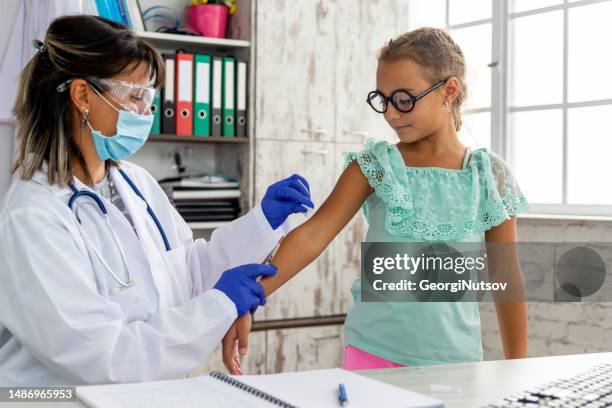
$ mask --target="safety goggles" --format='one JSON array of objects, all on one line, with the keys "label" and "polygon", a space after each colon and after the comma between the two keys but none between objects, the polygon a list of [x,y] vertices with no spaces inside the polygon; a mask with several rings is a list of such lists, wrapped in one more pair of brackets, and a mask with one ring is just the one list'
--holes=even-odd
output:
[{"label": "safety goggles", "polygon": [[[90,77],[86,77],[85,80],[99,93],[108,95],[112,97],[113,101],[117,103],[121,109],[131,111],[137,114],[141,115],[150,113],[150,109],[154,99],[156,91],[154,87],[140,85],[130,82],[112,79]],[[72,79],[60,84],[57,88],[58,93],[66,90],[68,86],[72,81]]]},{"label": "safety goggles", "polygon": [[369,93],[366,101],[371,107],[375,111],[379,113],[384,113],[387,111],[389,101],[397,111],[404,113],[408,113],[413,110],[417,101],[432,92],[436,89],[445,84],[447,80],[441,80],[423,92],[416,96],[414,96],[409,92],[405,90],[396,90],[389,96],[384,95],[381,91],[376,90]]}]

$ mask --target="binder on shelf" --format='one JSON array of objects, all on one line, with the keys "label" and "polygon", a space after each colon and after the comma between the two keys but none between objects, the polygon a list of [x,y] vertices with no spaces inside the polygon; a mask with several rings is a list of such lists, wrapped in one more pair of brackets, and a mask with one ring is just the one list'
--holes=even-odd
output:
[{"label": "binder on shelf", "polygon": [[138,0],[125,0],[126,7],[128,15],[129,23],[130,27],[135,31],[140,32],[145,31],[144,23],[142,17],[141,10],[139,5]]},{"label": "binder on shelf", "polygon": [[244,61],[237,61],[236,96],[236,137],[247,137],[247,63]]},{"label": "binder on shelf", "polygon": [[[116,6],[116,12],[117,16],[120,20],[118,21],[127,27],[130,27],[130,24],[128,16],[127,7],[123,0],[114,0],[114,2]],[[113,2],[113,0],[110,1]]]},{"label": "binder on shelf", "polygon": [[193,55],[180,52],[176,54],[176,134],[182,136],[191,136],[193,132]]},{"label": "binder on shelf", "polygon": [[151,133],[156,135],[161,133],[161,99],[160,90],[157,90],[151,107],[151,112],[154,116],[153,124],[151,129]]},{"label": "binder on shelf", "polygon": [[166,75],[165,76],[165,83],[162,95],[162,106],[163,110],[162,123],[162,132],[165,134],[176,134],[175,95],[175,54],[164,54],[163,56],[165,64]]},{"label": "binder on shelf", "polygon": [[127,19],[125,15],[125,11],[123,7],[122,0],[95,0],[96,7],[99,15],[100,16],[116,22],[127,26]]},{"label": "binder on shelf", "polygon": [[162,188],[183,188],[187,189],[191,188],[210,189],[216,189],[239,188],[239,181],[234,178],[219,174],[202,173],[198,175],[186,176],[170,177],[159,180],[158,181]]},{"label": "binder on shelf", "polygon": [[172,191],[164,189],[169,199],[173,200],[175,207],[179,210],[199,209],[200,208],[204,209],[227,208],[239,208],[239,200],[235,198],[227,199],[180,199],[174,200],[172,197]]},{"label": "binder on shelf", "polygon": [[173,189],[172,194],[170,198],[174,200],[191,199],[221,199],[240,198],[242,192],[238,189],[220,189],[216,190],[196,189]]},{"label": "binder on shelf", "polygon": [[98,15],[105,18],[112,20],[113,20],[114,17],[106,1],[107,0],[95,0],[95,3]]},{"label": "binder on shelf", "polygon": [[210,136],[210,101],[211,59],[210,55],[195,55],[194,62],[194,109],[193,121],[194,119],[193,132],[194,136]]},{"label": "binder on shelf", "polygon": [[235,59],[231,57],[223,57],[223,106],[222,110],[223,120],[222,135],[226,137],[235,137]]},{"label": "binder on shelf", "polygon": [[211,100],[212,107],[211,111],[212,115],[211,132],[212,136],[222,136],[222,90],[223,62],[221,57],[213,57],[212,60],[212,102]]}]

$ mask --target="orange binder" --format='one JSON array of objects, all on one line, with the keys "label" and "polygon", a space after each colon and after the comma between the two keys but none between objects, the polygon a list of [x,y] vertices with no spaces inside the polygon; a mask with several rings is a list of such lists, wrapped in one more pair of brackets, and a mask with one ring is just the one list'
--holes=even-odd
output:
[{"label": "orange binder", "polygon": [[179,53],[176,54],[176,79],[175,83],[176,87],[176,135],[189,136],[193,134],[193,63],[194,59],[193,54]]}]

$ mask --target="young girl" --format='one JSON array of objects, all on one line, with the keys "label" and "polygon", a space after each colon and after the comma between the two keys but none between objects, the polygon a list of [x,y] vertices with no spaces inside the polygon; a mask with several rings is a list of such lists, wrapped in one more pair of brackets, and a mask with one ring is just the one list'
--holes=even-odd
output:
[{"label": "young girl", "polygon": [[[466,97],[465,64],[462,52],[446,31],[438,29],[422,28],[400,36],[383,47],[378,58],[377,89],[368,95],[367,101],[373,109],[384,116],[400,140],[395,146],[382,141],[369,141],[362,152],[347,155],[347,166],[329,197],[313,216],[284,239],[272,261],[278,267],[276,275],[261,281],[267,294],[273,292],[316,258],[363,205],[369,226],[365,241],[396,242],[469,242],[512,243],[516,241],[516,214],[527,209],[527,203],[504,161],[485,147],[472,151],[461,144],[457,135],[461,125],[460,108]],[[362,302],[360,298],[360,279],[351,288],[355,302],[346,319],[344,368],[352,370],[443,363],[478,361],[482,359],[481,330],[477,302]],[[519,358],[527,356],[527,316],[525,302],[495,302],[502,341],[506,358]],[[223,346],[224,362],[231,373],[241,373],[235,347],[236,337],[241,354],[246,353],[246,339],[250,326],[250,316],[245,316],[227,333]],[[503,260],[505,267],[511,266],[514,271],[515,292],[522,293],[523,280],[515,256]],[[489,272],[503,263],[488,256]]]}]

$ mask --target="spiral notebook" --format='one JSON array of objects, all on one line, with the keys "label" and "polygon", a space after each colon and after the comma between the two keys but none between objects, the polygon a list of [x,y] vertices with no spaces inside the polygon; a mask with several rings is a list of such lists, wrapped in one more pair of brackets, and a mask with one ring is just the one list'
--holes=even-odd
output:
[{"label": "spiral notebook", "polygon": [[219,372],[214,372],[210,375],[179,380],[142,383],[77,387],[76,393],[79,400],[93,408],[128,408],[145,407],[149,408],[196,407],[235,407],[274,408],[313,407],[322,408],[339,406],[337,396],[337,386],[341,381],[346,387],[351,408],[379,406],[403,408],[438,408],[444,406],[441,401],[340,369],[328,369],[311,371],[265,375],[229,376]]}]

